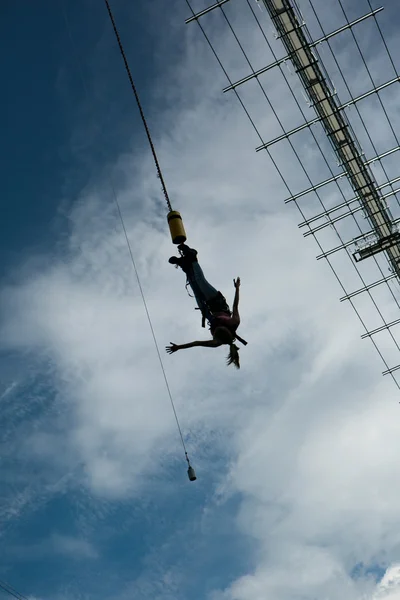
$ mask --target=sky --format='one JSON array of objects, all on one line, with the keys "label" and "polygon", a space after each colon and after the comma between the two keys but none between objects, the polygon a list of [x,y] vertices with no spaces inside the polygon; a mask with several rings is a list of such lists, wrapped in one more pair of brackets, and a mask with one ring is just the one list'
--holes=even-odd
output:
[{"label": "sky", "polygon": [[[385,367],[349,303],[338,301],[344,295],[389,274],[385,257],[359,263],[360,276],[344,251],[331,256],[345,293],[310,235],[304,239],[300,212],[284,199],[311,186],[288,142],[275,145],[270,152],[285,181],[286,187],[267,152],[254,152],[261,142],[234,94],[221,92],[228,82],[196,24],[184,25],[191,12],[183,0],[111,3],[154,140],[172,204],[183,216],[189,244],[196,248],[207,279],[233,302],[233,278],[241,276],[240,333],[249,343],[241,352],[241,370],[226,366],[224,349],[197,348],[166,355],[164,345],[208,338],[180,272],[167,262],[176,251],[170,239],[160,185],[104,4],[95,0],[0,3],[0,60],[4,83],[0,103],[3,125],[0,145],[3,218],[0,225],[0,578],[31,600],[265,600],[400,600],[399,476],[399,391],[392,379],[381,374]],[[276,115],[288,130],[314,117],[295,74],[286,66],[260,77],[267,96],[255,80],[240,88],[240,95],[265,142],[281,134]],[[397,84],[381,93],[392,130],[379,103],[372,97],[346,112],[368,159],[396,146],[400,128]],[[223,7],[255,70],[275,61],[262,33],[278,57],[285,55],[267,14],[253,0],[232,0]],[[342,103],[369,90],[372,84],[349,31],[318,49]],[[341,171],[319,125],[292,138],[313,185]],[[233,82],[247,75],[250,68],[219,9],[200,20]],[[382,325],[380,313],[389,321],[398,318],[399,284],[393,281],[353,300],[368,329]],[[379,85],[396,77],[375,24],[371,19],[355,29],[374,84]],[[198,479],[189,483],[186,462],[138,283],[118,215],[115,198],[119,204],[186,445]],[[388,0],[378,20],[399,69],[396,1]],[[315,11],[327,33],[346,23],[338,0],[314,0]],[[321,198],[328,207],[354,195],[345,181],[324,187]],[[400,363],[396,338],[385,331],[375,336],[390,367]],[[398,175],[396,152],[372,167],[379,184]],[[337,227],[346,241],[369,228],[360,213],[355,222],[344,218]],[[323,35],[308,0],[299,3],[313,38]],[[350,20],[369,12],[368,0],[342,1]],[[315,237],[325,251],[340,244],[332,227],[325,227]],[[322,211],[315,193],[298,202],[306,219]],[[400,215],[395,194],[387,199],[395,219]],[[202,10],[209,2],[192,0],[193,10]]]}]

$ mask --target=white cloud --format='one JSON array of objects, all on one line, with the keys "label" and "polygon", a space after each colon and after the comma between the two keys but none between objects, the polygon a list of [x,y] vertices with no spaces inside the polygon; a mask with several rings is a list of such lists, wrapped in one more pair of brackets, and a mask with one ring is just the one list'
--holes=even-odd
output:
[{"label": "white cloud", "polygon": [[87,539],[77,536],[61,534],[55,532],[50,535],[38,540],[34,543],[16,543],[7,545],[7,558],[15,563],[25,563],[33,560],[38,562],[40,559],[45,560],[50,557],[61,556],[67,559],[84,561],[85,560],[92,560],[98,558],[99,554],[95,546]]},{"label": "white cloud", "polygon": [[1,401],[11,394],[12,391],[17,387],[18,383],[19,382],[14,381],[5,388],[7,389],[4,390],[0,396],[0,401]]},{"label": "white cloud", "polygon": [[86,540],[64,535],[54,534],[51,539],[51,544],[52,550],[58,554],[61,554],[74,559],[92,559],[98,556],[97,552],[93,546]]},{"label": "white cloud", "polygon": [[400,596],[400,568],[398,564],[396,564],[389,568],[382,579],[377,589],[374,599],[379,600],[383,599],[388,600],[399,600]]},{"label": "white cloud", "polygon": [[[232,300],[232,278],[241,275],[242,334],[250,343],[241,353],[242,371],[225,368],[224,352],[195,349],[170,356],[164,355],[164,344],[205,337],[193,300],[186,297],[184,276],[166,262],[172,250],[162,209],[158,213],[159,183],[153,176],[151,159],[135,153],[117,161],[117,170],[125,171],[124,188],[118,191],[132,247],[184,432],[191,431],[190,451],[194,464],[203,460],[211,429],[216,430],[232,464],[229,475],[221,484],[221,499],[240,493],[242,501],[237,519],[242,532],[252,537],[258,553],[254,571],[234,581],[230,587],[214,594],[226,600],[252,600],[326,597],[356,600],[375,591],[371,581],[354,582],[349,575],[354,565],[384,556],[388,563],[395,561],[400,545],[397,510],[398,403],[393,382],[380,376],[380,362],[370,343],[359,340],[362,329],[350,307],[337,301],[341,291],[327,265],[315,261],[316,245],[298,231],[296,210],[281,203],[286,194],[264,154],[254,154],[255,137],[233,96],[221,100],[219,89],[225,84],[205,50],[190,31],[187,50],[173,83],[181,85],[182,99],[175,110],[169,109],[157,147],[174,206],[182,212],[190,242],[196,247],[207,277]],[[181,456],[174,420],[136,281],[107,185],[102,181],[84,194],[72,212],[69,247],[46,268],[2,291],[1,347],[50,358],[62,414],[68,416],[61,458],[54,450],[54,439],[47,445],[32,437],[32,450],[40,458],[71,469],[78,463],[85,464],[89,489],[100,496],[119,498],[143,491],[160,465]],[[275,121],[265,102],[250,85],[243,91],[264,134],[274,131]],[[308,186],[284,145],[273,153],[298,190]],[[340,254],[333,261],[351,290],[361,286],[349,262]],[[58,538],[59,551],[90,556],[91,547],[73,538]],[[220,48],[235,79],[242,70],[218,28]],[[356,302],[369,323],[374,323],[375,309],[362,297]],[[390,295],[379,297],[385,315],[397,313]],[[275,79],[284,119],[293,112]],[[260,44],[247,34],[248,52],[261,52]],[[326,245],[337,240],[324,230]],[[361,265],[369,278],[375,266]],[[311,174],[318,180],[318,163]]]}]

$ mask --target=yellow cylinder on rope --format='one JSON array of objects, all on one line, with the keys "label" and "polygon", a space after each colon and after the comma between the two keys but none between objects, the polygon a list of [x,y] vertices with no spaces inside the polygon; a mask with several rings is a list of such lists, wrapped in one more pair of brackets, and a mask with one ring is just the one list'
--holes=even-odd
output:
[{"label": "yellow cylinder on rope", "polygon": [[181,215],[178,211],[173,210],[168,213],[167,217],[170,231],[172,240],[173,243],[177,245],[185,242],[187,238]]}]

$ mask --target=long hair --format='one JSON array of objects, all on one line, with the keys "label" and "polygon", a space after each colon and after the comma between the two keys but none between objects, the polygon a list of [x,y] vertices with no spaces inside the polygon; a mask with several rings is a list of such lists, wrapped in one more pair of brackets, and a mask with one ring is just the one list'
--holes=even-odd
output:
[{"label": "long hair", "polygon": [[231,344],[230,345],[230,350],[227,359],[227,364],[228,366],[232,364],[238,369],[240,369],[240,365],[239,348],[233,343]]},{"label": "long hair", "polygon": [[224,344],[229,345],[230,349],[229,353],[227,357],[227,364],[228,366],[232,364],[238,369],[240,369],[239,349],[234,343],[234,336],[228,328],[220,326],[222,327],[217,327],[214,333],[214,337]]}]

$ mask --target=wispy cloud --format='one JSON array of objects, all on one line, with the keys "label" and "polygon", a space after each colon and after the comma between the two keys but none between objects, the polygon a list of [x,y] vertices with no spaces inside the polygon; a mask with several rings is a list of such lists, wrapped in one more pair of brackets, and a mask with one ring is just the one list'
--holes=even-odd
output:
[{"label": "wispy cloud", "polygon": [[[362,330],[351,308],[337,302],[341,291],[325,264],[315,261],[316,246],[299,234],[297,213],[281,203],[286,193],[266,155],[253,153],[257,140],[234,97],[220,97],[225,83],[196,30],[188,29],[180,62],[169,67],[155,94],[179,95],[176,104],[154,114],[157,147],[174,206],[182,211],[189,237],[211,282],[232,300],[232,278],[241,275],[241,329],[249,344],[242,352],[241,372],[226,369],[223,352],[195,349],[163,358],[181,422],[199,479],[188,492],[179,438],[136,281],[112,200],[111,180],[116,187],[159,345],[205,337],[193,301],[185,294],[185,277],[166,262],[173,251],[150,158],[134,139],[132,153],[110,158],[111,174],[90,183],[71,210],[69,240],[47,266],[23,272],[18,282],[2,289],[0,343],[4,351],[18,352],[39,371],[46,368],[46,380],[53,390],[51,407],[39,420],[36,432],[24,429],[22,478],[16,495],[8,487],[6,513],[17,520],[23,512],[25,493],[40,501],[40,485],[28,486],[30,467],[39,468],[51,496],[53,482],[63,481],[62,492],[78,489],[88,497],[81,519],[84,528],[97,501],[99,514],[131,502],[141,513],[131,530],[145,522],[148,537],[161,522],[159,507],[170,506],[164,545],[155,537],[144,550],[137,577],[124,566],[120,592],[142,599],[184,598],[193,580],[204,582],[190,597],[243,600],[327,597],[354,600],[375,596],[376,584],[365,578],[357,581],[350,575],[355,564],[384,558],[386,566],[395,561],[399,546],[397,507],[398,404],[394,384],[380,376],[380,364],[372,347],[359,339]],[[215,544],[225,551],[226,523],[208,516],[226,510],[237,539],[250,543],[249,557],[239,557],[234,569],[225,564],[206,587],[211,568],[207,558]],[[47,549],[73,559],[95,559],[101,553],[85,539],[57,534],[45,542]],[[245,75],[248,70],[219,17],[210,30],[233,77]],[[257,89],[250,85],[242,92],[264,136],[273,138],[277,123]],[[271,79],[270,93],[288,127],[294,110],[281,80]],[[274,154],[297,190],[308,185],[285,146]],[[186,535],[196,531],[187,549],[197,556],[187,573],[179,555],[178,524]],[[263,41],[242,27],[248,53],[265,63]],[[358,285],[346,259],[340,256],[334,262],[352,289]],[[308,139],[303,151],[317,180],[320,166]],[[238,4],[231,11],[237,25],[246,6]],[[376,312],[370,302],[362,307],[372,322]],[[145,557],[159,566],[155,576],[146,566]],[[396,312],[388,299],[382,299],[386,312]],[[206,536],[208,517],[214,526]]]},{"label": "wispy cloud", "polygon": [[73,560],[94,559],[98,557],[98,552],[90,542],[82,538],[54,533],[53,534],[39,542],[32,545],[16,546],[12,546],[8,548],[8,553],[14,560],[23,561],[23,562],[41,559],[48,559],[55,556],[62,556]]},{"label": "wispy cloud", "polygon": [[19,382],[14,381],[6,387],[6,389],[1,393],[0,397],[0,401],[2,401],[4,399],[17,387],[18,383]]}]

